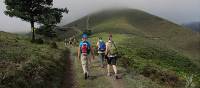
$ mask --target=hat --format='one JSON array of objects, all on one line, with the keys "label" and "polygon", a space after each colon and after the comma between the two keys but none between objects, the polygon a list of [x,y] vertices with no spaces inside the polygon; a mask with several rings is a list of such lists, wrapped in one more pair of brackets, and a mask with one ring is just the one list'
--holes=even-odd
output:
[{"label": "hat", "polygon": [[87,34],[83,34],[82,37],[83,38],[87,38]]}]

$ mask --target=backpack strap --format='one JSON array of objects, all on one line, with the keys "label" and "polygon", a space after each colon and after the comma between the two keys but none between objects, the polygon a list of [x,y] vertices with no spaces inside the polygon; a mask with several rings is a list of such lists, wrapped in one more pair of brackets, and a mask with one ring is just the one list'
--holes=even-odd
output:
[{"label": "backpack strap", "polygon": [[118,54],[118,50],[114,42],[112,40],[112,43],[116,49],[116,50]]}]

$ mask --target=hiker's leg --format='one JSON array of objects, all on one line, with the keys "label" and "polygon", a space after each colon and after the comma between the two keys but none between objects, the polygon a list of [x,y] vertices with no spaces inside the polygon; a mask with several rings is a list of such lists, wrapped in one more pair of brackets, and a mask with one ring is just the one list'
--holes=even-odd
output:
[{"label": "hiker's leg", "polygon": [[114,73],[117,74],[117,69],[116,65],[112,65],[113,67]]},{"label": "hiker's leg", "polygon": [[86,72],[87,74],[87,64],[86,66],[87,62],[87,59],[86,58],[88,57],[81,55],[81,62],[84,75]]},{"label": "hiker's leg", "polygon": [[112,57],[111,62],[113,69],[115,74],[117,74],[117,70],[116,63],[116,57]]},{"label": "hiker's leg", "polygon": [[99,53],[99,60],[102,67],[103,65],[103,54],[101,53]]},{"label": "hiker's leg", "polygon": [[104,67],[105,63],[105,55],[106,54],[102,53],[102,64]]},{"label": "hiker's leg", "polygon": [[109,63],[107,66],[107,72],[109,76],[110,74],[110,69],[111,65]]},{"label": "hiker's leg", "polygon": [[107,64],[108,62],[107,66],[108,76],[110,76],[110,72],[111,62],[111,58],[109,56],[107,59]]}]

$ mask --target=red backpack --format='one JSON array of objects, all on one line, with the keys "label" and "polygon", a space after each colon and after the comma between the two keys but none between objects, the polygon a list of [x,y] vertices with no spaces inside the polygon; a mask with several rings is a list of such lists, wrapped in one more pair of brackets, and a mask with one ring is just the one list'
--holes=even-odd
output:
[{"label": "red backpack", "polygon": [[80,45],[81,51],[81,53],[88,54],[90,53],[90,47],[88,43],[89,42],[83,42],[81,47]]}]

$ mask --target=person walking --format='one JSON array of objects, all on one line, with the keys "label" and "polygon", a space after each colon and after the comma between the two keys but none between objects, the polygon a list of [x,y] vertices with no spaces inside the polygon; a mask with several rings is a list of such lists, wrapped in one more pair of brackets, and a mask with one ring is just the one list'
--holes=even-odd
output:
[{"label": "person walking", "polygon": [[105,54],[107,58],[107,76],[111,76],[110,69],[110,67],[112,67],[114,71],[115,75],[114,73],[114,78],[117,79],[118,79],[117,70],[116,64],[117,58],[116,59],[117,53],[117,49],[115,44],[113,40],[112,39],[112,35],[109,35],[108,43],[107,41],[106,44],[106,49]]},{"label": "person walking", "polygon": [[89,71],[88,60],[92,58],[89,57],[90,52],[92,56],[93,61],[94,59],[94,52],[92,47],[89,41],[87,41],[87,34],[83,34],[82,36],[82,40],[79,44],[78,51],[78,59],[81,60],[82,67],[84,75],[85,81],[89,76]]},{"label": "person walking", "polygon": [[99,40],[98,40],[96,45],[98,49],[99,59],[102,69],[104,66],[104,59],[105,55],[106,45],[104,41],[103,41],[101,37],[99,37]]}]

